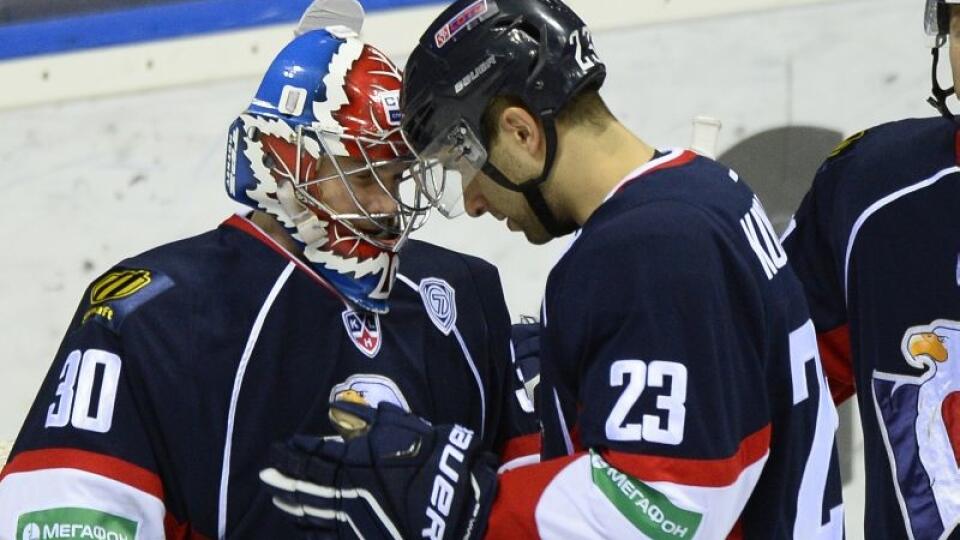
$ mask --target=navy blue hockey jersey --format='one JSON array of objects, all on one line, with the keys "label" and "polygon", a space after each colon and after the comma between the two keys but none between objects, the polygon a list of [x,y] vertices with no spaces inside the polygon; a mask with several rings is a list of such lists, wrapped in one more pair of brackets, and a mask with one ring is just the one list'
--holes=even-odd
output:
[{"label": "navy blue hockey jersey", "polygon": [[691,152],[672,151],[631,174],[589,218],[549,276],[542,317],[541,396],[545,459],[541,464],[504,474],[491,523],[491,538],[508,538],[511,530],[524,532],[523,537],[580,538],[797,538],[841,538],[843,529],[840,479],[834,440],[837,418],[822,372],[814,332],[802,292],[758,199],[731,170]]},{"label": "navy blue hockey jersey", "polygon": [[844,142],[823,164],[784,238],[786,249],[806,291],[835,400],[844,400],[856,390],[863,429],[866,476],[866,539],[915,539],[960,538],[960,176],[957,125],[942,117],[894,122],[859,133]]},{"label": "navy blue hockey jersey", "polygon": [[407,245],[387,316],[356,311],[308,267],[287,252],[244,217],[234,216],[214,231],[155,249],[127,260],[100,277],[87,290],[0,478],[0,538],[295,538],[301,533],[273,507],[257,476],[266,465],[269,445],[297,433],[334,434],[328,415],[330,401],[342,399],[374,405],[387,400],[440,424],[461,423],[481,434],[488,449],[503,449],[512,431],[504,412],[517,386],[510,362],[509,319],[496,269],[482,261],[413,240]]}]

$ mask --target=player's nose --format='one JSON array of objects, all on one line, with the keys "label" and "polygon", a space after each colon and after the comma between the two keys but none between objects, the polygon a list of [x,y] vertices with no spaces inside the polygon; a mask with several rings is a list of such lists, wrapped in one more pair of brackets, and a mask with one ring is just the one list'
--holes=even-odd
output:
[{"label": "player's nose", "polygon": [[488,212],[488,202],[476,187],[477,182],[475,181],[468,185],[464,193],[464,211],[471,217],[479,217]]},{"label": "player's nose", "polygon": [[372,181],[364,187],[361,195],[364,206],[368,212],[378,214],[393,214],[397,213],[399,208],[397,196],[398,192],[398,180],[396,175],[388,171],[384,171],[379,174],[375,181]]},{"label": "player's nose", "polygon": [[369,213],[374,214],[394,214],[398,212],[398,206],[396,198],[386,191],[380,190],[381,191],[369,194],[364,202],[364,206]]}]

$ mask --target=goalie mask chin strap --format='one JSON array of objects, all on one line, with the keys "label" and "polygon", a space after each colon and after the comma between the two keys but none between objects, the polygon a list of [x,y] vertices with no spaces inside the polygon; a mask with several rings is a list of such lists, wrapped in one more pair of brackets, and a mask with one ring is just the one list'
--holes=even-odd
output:
[{"label": "goalie mask chin strap", "polygon": [[545,183],[552,171],[555,164],[558,143],[555,121],[553,113],[547,113],[541,117],[546,137],[546,156],[544,168],[539,177],[517,184],[512,182],[496,167],[488,159],[481,169],[487,176],[506,189],[523,194],[528,204],[545,230],[553,237],[562,237],[576,230],[577,226],[574,222],[562,222],[558,220],[548,206],[540,186]]},{"label": "goalie mask chin strap", "polygon": [[320,241],[327,241],[325,225],[319,218],[297,199],[292,182],[285,181],[279,183],[277,191],[277,198],[287,216],[294,224],[302,242],[308,246]]}]

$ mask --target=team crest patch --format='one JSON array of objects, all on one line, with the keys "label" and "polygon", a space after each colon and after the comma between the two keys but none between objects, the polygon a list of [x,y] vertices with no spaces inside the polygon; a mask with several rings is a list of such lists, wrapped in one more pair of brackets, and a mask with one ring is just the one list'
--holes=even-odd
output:
[{"label": "team crest patch", "polygon": [[455,291],[446,281],[436,278],[428,278],[421,281],[419,291],[428,315],[440,331],[445,335],[449,335],[456,323],[457,314],[455,298]]},{"label": "team crest patch", "polygon": [[90,303],[94,305],[127,297],[136,293],[151,283],[151,272],[147,270],[123,270],[109,273],[100,279],[90,289]]},{"label": "team crest patch", "polygon": [[374,374],[356,374],[349,377],[343,382],[334,386],[331,390],[329,400],[330,402],[341,401],[363,405],[375,408],[382,402],[389,402],[410,412],[410,407],[402,392],[394,381],[385,376]]},{"label": "team crest patch", "polygon": [[438,48],[442,48],[458,33],[465,28],[469,27],[470,23],[482,17],[488,10],[487,0],[479,0],[469,5],[461,11],[437,31],[435,35],[435,43]]},{"label": "team crest patch", "polygon": [[349,309],[343,312],[342,317],[345,327],[347,333],[357,348],[363,353],[370,358],[374,358],[378,353],[380,349],[382,341],[378,314],[364,311],[359,312]]},{"label": "team crest patch", "polygon": [[[396,383],[388,377],[375,374],[356,374],[349,377],[342,383],[336,385],[331,391],[329,399],[330,404],[337,402],[352,404],[375,408],[381,403],[388,402],[400,407],[409,412],[410,408],[403,394]],[[359,416],[340,409],[335,409],[331,407],[328,414],[329,419],[339,434],[347,440],[367,432],[369,428],[367,421]]]},{"label": "team crest patch", "polygon": [[939,538],[953,530],[960,518],[960,499],[956,496],[960,491],[960,321],[938,320],[928,325],[909,328],[902,339],[901,352],[906,363],[919,371],[914,375],[873,372],[874,405],[895,479],[903,514],[915,538]]},{"label": "team crest patch", "polygon": [[115,331],[119,328],[125,318],[140,307],[173,287],[174,283],[169,277],[159,272],[141,269],[130,269],[126,270],[114,270],[97,279],[89,288],[89,303],[80,323],[84,324],[90,320],[97,320]]}]

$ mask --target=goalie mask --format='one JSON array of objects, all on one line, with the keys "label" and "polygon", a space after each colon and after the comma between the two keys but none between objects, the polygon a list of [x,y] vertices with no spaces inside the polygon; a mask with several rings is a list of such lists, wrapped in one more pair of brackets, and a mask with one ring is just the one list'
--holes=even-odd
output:
[{"label": "goalie mask", "polygon": [[233,200],[274,216],[302,248],[305,260],[343,295],[362,309],[384,313],[398,266],[398,253],[410,233],[424,224],[431,206],[416,181],[402,182],[409,177],[410,153],[400,130],[399,94],[402,74],[383,53],[357,39],[356,34],[332,29],[310,31],[297,37],[279,53],[265,75],[253,101],[230,128],[227,153],[226,188]]}]

